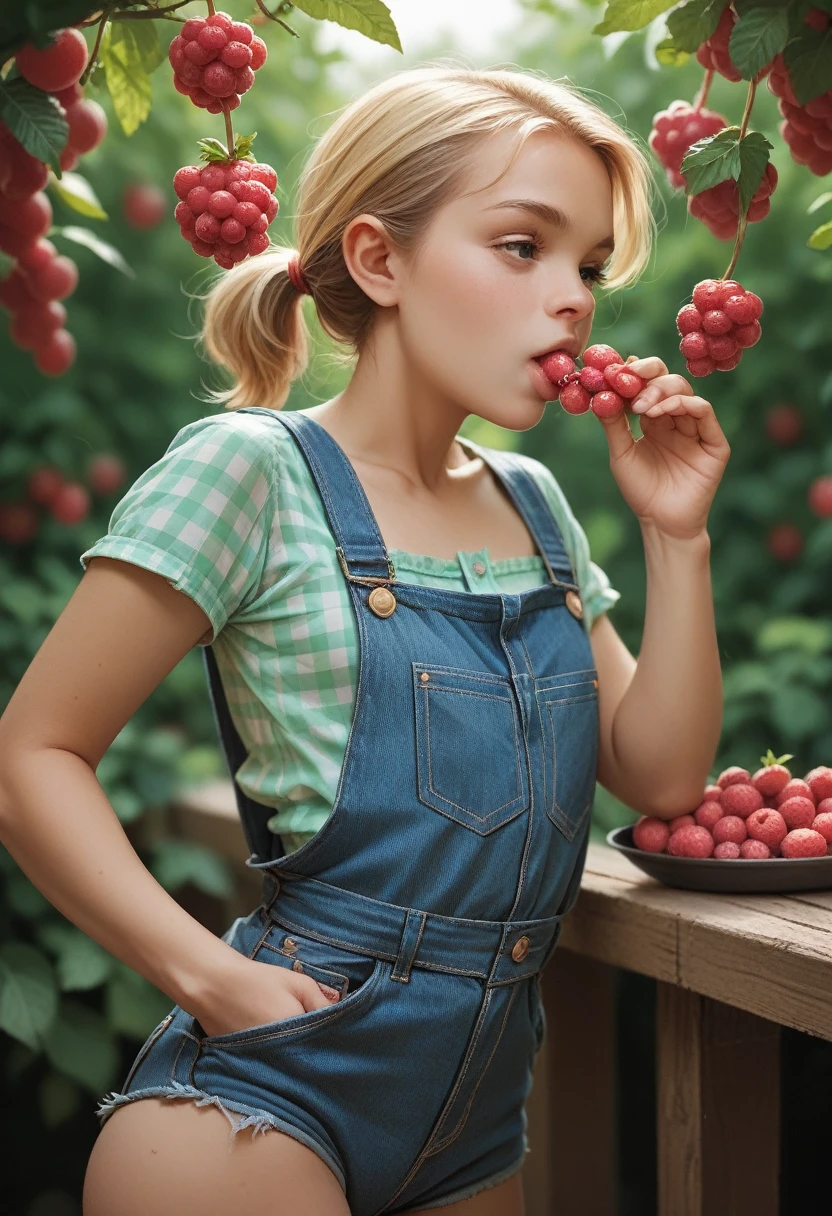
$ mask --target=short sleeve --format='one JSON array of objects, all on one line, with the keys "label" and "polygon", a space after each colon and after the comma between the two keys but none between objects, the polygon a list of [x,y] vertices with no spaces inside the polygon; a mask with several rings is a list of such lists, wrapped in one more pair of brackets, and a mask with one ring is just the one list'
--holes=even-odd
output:
[{"label": "short sleeve", "polygon": [[113,510],[106,533],[79,557],[83,568],[92,556],[106,556],[130,562],[161,575],[200,606],[211,622],[213,636],[203,635],[198,644],[210,645],[231,617],[255,595],[264,565],[275,506],[274,443],[268,442],[259,419],[249,415],[238,417],[233,414],[206,417],[186,425],[176,434],[165,453],[136,480]]},{"label": "short sleeve", "polygon": [[620,593],[611,586],[608,576],[597,564],[591,561],[589,545],[585,532],[574,515],[558,482],[547,466],[531,457],[521,456],[522,461],[539,486],[560,528],[566,550],[575,572],[576,581],[580,589],[584,611],[583,620],[588,634],[597,618],[611,608],[621,597]]}]

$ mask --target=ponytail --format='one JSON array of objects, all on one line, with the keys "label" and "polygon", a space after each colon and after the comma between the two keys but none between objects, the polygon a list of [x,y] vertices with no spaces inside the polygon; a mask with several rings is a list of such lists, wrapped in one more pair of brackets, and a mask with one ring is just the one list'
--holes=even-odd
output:
[{"label": "ponytail", "polygon": [[208,391],[208,400],[223,404],[228,411],[252,405],[280,409],[286,401],[293,381],[305,373],[309,360],[309,332],[300,302],[301,294],[289,273],[289,263],[295,255],[293,250],[272,244],[267,250],[238,264],[218,278],[203,298],[206,302],[200,339],[208,357],[231,373],[235,382],[231,389]]}]

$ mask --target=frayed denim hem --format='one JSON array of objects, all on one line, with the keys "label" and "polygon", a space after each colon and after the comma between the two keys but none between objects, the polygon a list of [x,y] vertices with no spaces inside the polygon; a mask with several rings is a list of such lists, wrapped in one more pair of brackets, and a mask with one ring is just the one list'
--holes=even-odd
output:
[{"label": "frayed denim hem", "polygon": [[419,1207],[413,1207],[400,1210],[396,1216],[405,1216],[409,1213],[415,1214],[425,1210],[449,1205],[471,1197],[483,1191],[490,1189],[511,1177],[521,1169],[524,1163],[528,1148],[524,1150],[523,1156],[506,1169],[486,1180],[481,1181],[437,1199],[433,1198],[428,1205],[423,1204]]},{"label": "frayed denim hem", "polygon": [[[168,1086],[147,1088],[124,1093],[111,1092],[101,1101],[95,1113],[102,1128],[110,1116],[118,1107],[142,1098],[161,1097],[168,1099],[196,1099],[196,1106],[214,1105],[226,1116],[231,1127],[229,1138],[229,1152],[233,1149],[234,1136],[242,1130],[251,1126],[253,1135],[272,1129],[286,1133],[313,1150],[329,1167],[337,1178],[342,1189],[346,1194],[346,1180],[341,1167],[316,1140],[291,1124],[261,1110],[233,1102],[225,1102],[217,1095],[212,1095],[173,1080]],[[231,1111],[243,1116],[234,1122]]]}]

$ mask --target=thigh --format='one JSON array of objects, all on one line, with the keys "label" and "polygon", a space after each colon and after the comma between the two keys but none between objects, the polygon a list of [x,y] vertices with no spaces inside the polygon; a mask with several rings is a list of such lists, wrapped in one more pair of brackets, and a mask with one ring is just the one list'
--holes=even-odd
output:
[{"label": "thigh", "polygon": [[231,1127],[225,1115],[214,1106],[198,1106],[191,1101],[143,1098],[117,1108],[106,1121],[93,1147],[84,1182],[82,1216],[178,1216],[187,1211],[206,1216],[320,1216],[351,1216],[338,1179],[310,1147],[273,1128],[253,1138],[250,1129],[243,1129],[230,1141]]},{"label": "thigh", "polygon": [[468,1198],[445,1206],[419,1209],[408,1216],[525,1216],[525,1208],[521,1172],[519,1171],[503,1182],[493,1187],[488,1188]]}]

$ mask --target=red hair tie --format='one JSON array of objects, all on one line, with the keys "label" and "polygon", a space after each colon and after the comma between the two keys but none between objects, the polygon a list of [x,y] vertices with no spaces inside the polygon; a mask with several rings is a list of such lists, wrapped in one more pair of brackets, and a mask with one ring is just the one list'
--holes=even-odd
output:
[{"label": "red hair tie", "polygon": [[287,265],[288,274],[297,291],[303,294],[311,294],[311,290],[300,267],[299,255],[295,253]]}]

